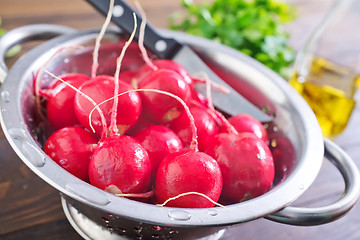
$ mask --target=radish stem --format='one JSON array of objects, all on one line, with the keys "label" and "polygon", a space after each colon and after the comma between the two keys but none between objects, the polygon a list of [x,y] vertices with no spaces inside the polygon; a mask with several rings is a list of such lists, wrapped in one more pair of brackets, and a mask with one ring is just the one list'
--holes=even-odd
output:
[{"label": "radish stem", "polygon": [[[134,21],[134,28],[132,33],[130,37],[123,47],[120,55],[117,60],[117,62],[115,74],[115,85],[114,96],[117,96],[119,91],[119,81],[120,81],[119,77],[121,65],[121,63],[124,57],[126,51],[129,45],[130,45],[134,38],[137,26],[137,22],[135,13],[133,13]],[[110,133],[111,135],[114,134],[118,133],[118,129],[116,123],[117,114],[118,102],[118,97],[114,98],[114,103],[113,105],[111,118]]]},{"label": "radish stem", "polygon": [[93,53],[93,62],[91,70],[91,78],[95,78],[97,73],[98,65],[99,67],[98,60],[98,54],[100,46],[100,43],[110,22],[113,11],[114,0],[110,0],[109,10],[108,11],[106,19],[103,25],[99,34],[96,39],[95,45]]},{"label": "radish stem", "polygon": [[191,195],[198,195],[205,198],[215,205],[219,206],[220,207],[226,208],[225,206],[214,201],[209,197],[207,195],[197,192],[185,192],[187,193],[182,193],[174,197],[167,199],[164,203],[160,204],[157,204],[157,205],[162,207],[166,205],[169,202],[177,199],[184,196]]},{"label": "radish stem", "polygon": [[120,197],[137,198],[149,198],[153,196],[154,195],[154,191],[153,190],[145,193],[121,193],[115,194],[115,195]]},{"label": "radish stem", "polygon": [[144,40],[145,28],[147,20],[145,12],[142,7],[139,1],[135,1],[135,4],[138,9],[140,14],[142,18],[142,20],[139,31],[139,35],[138,44],[144,60],[147,65],[153,70],[157,70],[158,68],[159,67],[155,66],[149,58],[146,50],[143,43]]},{"label": "radish stem", "polygon": [[238,135],[238,131],[235,128],[225,117],[225,116],[215,109],[212,101],[211,90],[211,82],[206,73],[198,73],[200,74],[204,77],[206,84],[206,95],[208,102],[207,106],[211,113],[212,112],[213,112],[215,116],[221,119],[223,125],[224,123],[229,133],[231,133],[235,135]]},{"label": "radish stem", "polygon": [[[214,82],[209,79],[210,83],[211,86],[216,89],[220,91],[225,94],[229,94],[230,92],[231,91],[227,88],[219,84]],[[205,75],[207,79],[209,77],[203,72],[199,72],[192,75],[193,79],[194,82],[205,83],[206,83],[206,80],[201,79],[198,77],[203,77],[203,79]]]}]

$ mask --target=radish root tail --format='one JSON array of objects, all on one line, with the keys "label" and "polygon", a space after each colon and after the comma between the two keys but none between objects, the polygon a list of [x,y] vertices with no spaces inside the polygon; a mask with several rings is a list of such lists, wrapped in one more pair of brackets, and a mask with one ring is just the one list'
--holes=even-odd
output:
[{"label": "radish root tail", "polygon": [[189,195],[197,195],[205,198],[212,203],[217,206],[224,208],[226,208],[225,206],[216,202],[206,195],[202,193],[196,192],[185,192],[187,193],[183,193],[176,196],[168,199],[164,202],[161,204],[157,204],[157,206],[161,206],[161,207],[165,206],[168,202],[175,200],[181,197],[183,197]]},{"label": "radish root tail", "polygon": [[139,31],[139,37],[138,42],[139,48],[142,54],[143,59],[148,66],[154,71],[158,69],[158,67],[152,63],[152,62],[149,58],[146,50],[143,43],[144,42],[145,28],[147,20],[145,11],[143,9],[139,1],[135,1],[135,4],[142,18],[142,20]]},{"label": "radish root tail", "polygon": [[[128,47],[131,43],[132,42],[136,32],[137,26],[137,22],[135,13],[133,13],[134,21],[134,28],[132,33],[130,37],[122,49],[120,56],[118,57],[117,62],[115,74],[115,85],[114,96],[118,96],[119,90],[119,76],[121,67],[121,63],[124,57],[126,51]],[[116,134],[118,133],[118,129],[116,123],[117,114],[118,102],[118,98],[116,97],[114,100],[112,111],[111,120],[110,130],[110,134]]]},{"label": "radish root tail", "polygon": [[91,78],[95,78],[97,73],[98,65],[99,67],[98,59],[98,55],[101,41],[110,22],[113,11],[114,0],[110,0],[109,10],[108,11],[107,16],[103,25],[98,36],[97,36],[93,53],[93,62],[91,70]]}]

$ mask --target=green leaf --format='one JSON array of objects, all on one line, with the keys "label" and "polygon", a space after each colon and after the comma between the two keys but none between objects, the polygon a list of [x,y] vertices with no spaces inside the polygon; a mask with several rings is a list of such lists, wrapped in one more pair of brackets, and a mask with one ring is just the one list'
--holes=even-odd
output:
[{"label": "green leaf", "polygon": [[182,0],[182,4],[186,11],[182,16],[182,21],[178,22],[174,21],[174,17],[170,17],[170,28],[176,30],[184,31],[188,33],[211,39],[234,48],[256,59],[280,74],[286,73],[286,68],[294,61],[295,51],[287,45],[289,37],[283,29],[283,24],[294,20],[296,16],[296,8],[285,2],[278,0],[214,0],[211,2],[195,3],[191,0]]}]

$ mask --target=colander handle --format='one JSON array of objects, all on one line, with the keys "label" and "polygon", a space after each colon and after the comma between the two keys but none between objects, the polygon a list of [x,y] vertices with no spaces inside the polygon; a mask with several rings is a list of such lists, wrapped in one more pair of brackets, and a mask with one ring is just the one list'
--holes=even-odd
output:
[{"label": "colander handle", "polygon": [[291,225],[306,226],[319,225],[333,221],[341,217],[346,213],[354,206],[358,199],[360,194],[360,175],[357,167],[350,157],[338,146],[328,139],[324,139],[325,149],[325,157],[331,161],[338,169],[342,175],[345,183],[345,189],[343,194],[338,200],[331,204],[326,206],[313,208],[297,207],[286,207],[283,209],[272,214],[265,216],[265,218],[274,221]]},{"label": "colander handle", "polygon": [[8,70],[5,61],[5,57],[8,50],[14,46],[21,43],[33,40],[44,40],[52,38],[63,34],[67,34],[75,31],[75,29],[59,25],[47,24],[35,24],[33,25],[29,25],[21,27],[11,30],[5,34],[0,38],[0,83],[4,82]]}]

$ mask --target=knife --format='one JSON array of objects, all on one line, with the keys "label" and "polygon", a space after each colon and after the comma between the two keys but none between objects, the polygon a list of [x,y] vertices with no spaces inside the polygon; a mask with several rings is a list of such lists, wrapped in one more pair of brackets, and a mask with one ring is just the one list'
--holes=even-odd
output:
[{"label": "knife", "polygon": [[[219,84],[229,90],[229,93],[224,93],[214,90],[212,92],[212,100],[215,107],[230,115],[235,115],[241,113],[248,113],[257,119],[262,122],[267,122],[272,121],[272,117],[268,115],[255,106],[233,89],[223,80],[212,71],[192,49],[188,46],[179,42],[175,39],[162,36],[156,31],[154,27],[147,23],[145,28],[144,45],[147,49],[161,59],[170,59],[179,63],[187,70],[190,75],[199,72],[205,72],[211,81]],[[122,0],[115,0],[113,9],[112,22],[129,34],[133,31],[134,26],[133,13],[135,13],[139,24],[142,20],[141,17],[138,13]],[[110,1],[98,0],[86,0],[102,14],[106,16],[108,13]],[[206,89],[203,83],[194,87],[202,94],[206,95]],[[139,29],[136,30],[135,39],[138,39],[139,35]]]}]

